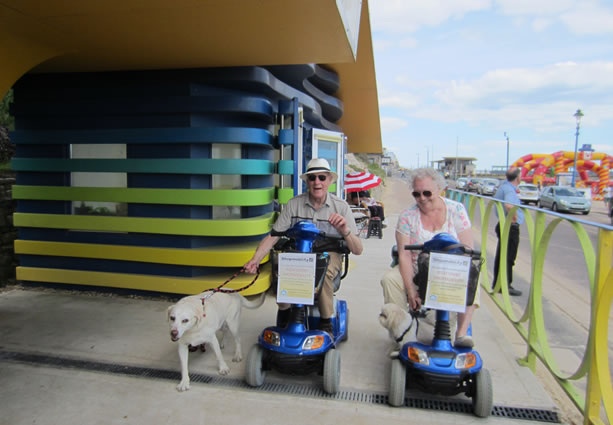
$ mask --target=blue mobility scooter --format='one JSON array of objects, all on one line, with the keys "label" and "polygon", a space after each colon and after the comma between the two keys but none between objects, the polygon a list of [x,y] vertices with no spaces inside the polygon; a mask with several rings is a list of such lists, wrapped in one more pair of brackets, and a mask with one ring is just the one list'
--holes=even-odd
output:
[{"label": "blue mobility scooter", "polygon": [[[449,396],[463,393],[472,399],[473,413],[480,417],[487,417],[491,412],[493,405],[493,392],[490,374],[483,366],[482,360],[478,352],[470,348],[454,347],[451,342],[451,330],[449,320],[450,312],[443,310],[436,310],[436,319],[432,343],[428,345],[417,342],[409,342],[403,345],[397,358],[392,359],[388,403],[396,407],[405,405],[405,389],[409,386],[429,393]],[[471,257],[467,293],[467,305],[472,305],[477,287],[481,263],[480,253],[460,244],[454,237],[446,233],[441,233],[422,245],[406,245],[404,249],[421,251],[418,258],[418,271],[414,279],[419,289],[420,299],[425,300],[426,289],[428,280],[429,254],[435,252]],[[467,333],[472,334],[472,326]]]},{"label": "blue mobility scooter", "polygon": [[[319,319],[319,312],[316,305],[292,304],[288,324],[281,323],[278,315],[277,325],[265,328],[258,338],[258,342],[249,351],[246,367],[246,381],[250,386],[257,387],[263,385],[267,370],[274,370],[287,374],[304,375],[316,372],[323,375],[323,390],[331,395],[338,391],[340,383],[340,354],[335,348],[338,343],[348,339],[348,318],[349,314],[346,301],[338,300],[334,296],[334,314],[331,320],[333,329],[332,336],[326,332],[318,329]],[[349,252],[342,238],[327,236],[312,223],[307,221],[300,221],[285,232],[271,232],[271,236],[282,236],[275,246],[275,252],[313,253],[316,258],[316,269],[314,285],[316,294],[324,280],[329,262],[329,251],[344,253],[344,270],[335,277],[334,292],[340,287],[340,281],[347,273]],[[277,270],[273,254],[273,271]]]}]

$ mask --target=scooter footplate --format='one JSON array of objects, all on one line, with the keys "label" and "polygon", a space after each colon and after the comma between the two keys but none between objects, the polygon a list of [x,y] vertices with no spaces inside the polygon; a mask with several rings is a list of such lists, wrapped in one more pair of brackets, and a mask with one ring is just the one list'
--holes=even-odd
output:
[{"label": "scooter footplate", "polygon": [[307,375],[315,372],[320,373],[322,372],[323,362],[323,356],[303,356],[290,355],[271,351],[268,354],[268,366],[272,369],[276,370],[284,374],[293,375]]},{"label": "scooter footplate", "polygon": [[466,372],[459,374],[442,374],[423,371],[412,369],[407,369],[407,382],[409,385],[419,389],[424,392],[449,396],[467,392],[469,388],[468,383],[469,374]]}]

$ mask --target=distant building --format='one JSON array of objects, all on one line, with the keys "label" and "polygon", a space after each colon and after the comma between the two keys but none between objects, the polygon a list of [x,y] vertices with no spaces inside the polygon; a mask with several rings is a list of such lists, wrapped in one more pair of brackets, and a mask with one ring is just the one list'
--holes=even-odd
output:
[{"label": "distant building", "polygon": [[432,161],[436,169],[440,171],[443,175],[455,178],[457,177],[474,175],[476,167],[473,161],[477,161],[477,158],[469,157],[443,157],[443,160]]}]

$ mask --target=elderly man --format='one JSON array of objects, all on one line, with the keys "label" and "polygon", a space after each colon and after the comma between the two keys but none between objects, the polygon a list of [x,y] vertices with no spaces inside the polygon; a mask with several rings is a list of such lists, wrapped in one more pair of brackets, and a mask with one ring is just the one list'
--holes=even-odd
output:
[{"label": "elderly man", "polygon": [[[524,220],[524,213],[519,209],[512,217],[508,216],[508,212],[514,205],[508,204],[507,202],[519,205],[521,202],[517,194],[517,188],[520,182],[520,169],[515,167],[509,169],[506,174],[506,180],[500,186],[494,196],[494,198],[502,201],[507,218],[512,220],[507,246],[507,271],[508,291],[511,296],[518,296],[522,294],[521,291],[512,287],[513,274],[512,270],[516,259],[519,245],[520,237],[519,229]],[[498,240],[494,265],[494,274],[492,287],[495,287],[497,280],[500,262],[500,222],[495,226],[495,230]]]},{"label": "elderly man", "polygon": [[[313,222],[317,228],[332,236],[337,235],[344,238],[348,248],[352,254],[360,255],[362,251],[362,245],[357,233],[356,225],[349,205],[343,200],[328,192],[329,186],[337,181],[338,175],[331,170],[326,159],[317,158],[311,160],[307,166],[307,171],[301,175],[301,179],[306,182],[308,189],[307,193],[299,195],[291,199],[282,211],[272,229],[278,232],[284,232],[299,221],[307,220]],[[340,253],[330,252],[330,262],[323,286],[319,294],[320,324],[318,328],[332,334],[332,325],[330,320],[333,314],[333,279],[341,271],[342,257]],[[268,234],[259,244],[252,258],[245,264],[244,269],[250,273],[255,273],[261,261],[280,238]],[[286,324],[289,319],[289,304],[279,304],[279,324]]]}]

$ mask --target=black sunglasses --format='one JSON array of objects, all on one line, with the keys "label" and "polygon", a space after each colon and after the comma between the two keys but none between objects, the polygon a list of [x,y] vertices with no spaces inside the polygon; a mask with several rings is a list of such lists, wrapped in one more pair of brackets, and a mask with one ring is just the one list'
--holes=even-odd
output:
[{"label": "black sunglasses", "polygon": [[434,194],[430,191],[427,190],[422,192],[414,191],[412,192],[412,196],[416,198],[420,198],[422,195],[427,198],[429,198]]},{"label": "black sunglasses", "polygon": [[312,182],[314,182],[318,177],[319,181],[324,181],[327,179],[327,175],[323,174],[318,175],[310,174],[308,176],[308,180]]}]

